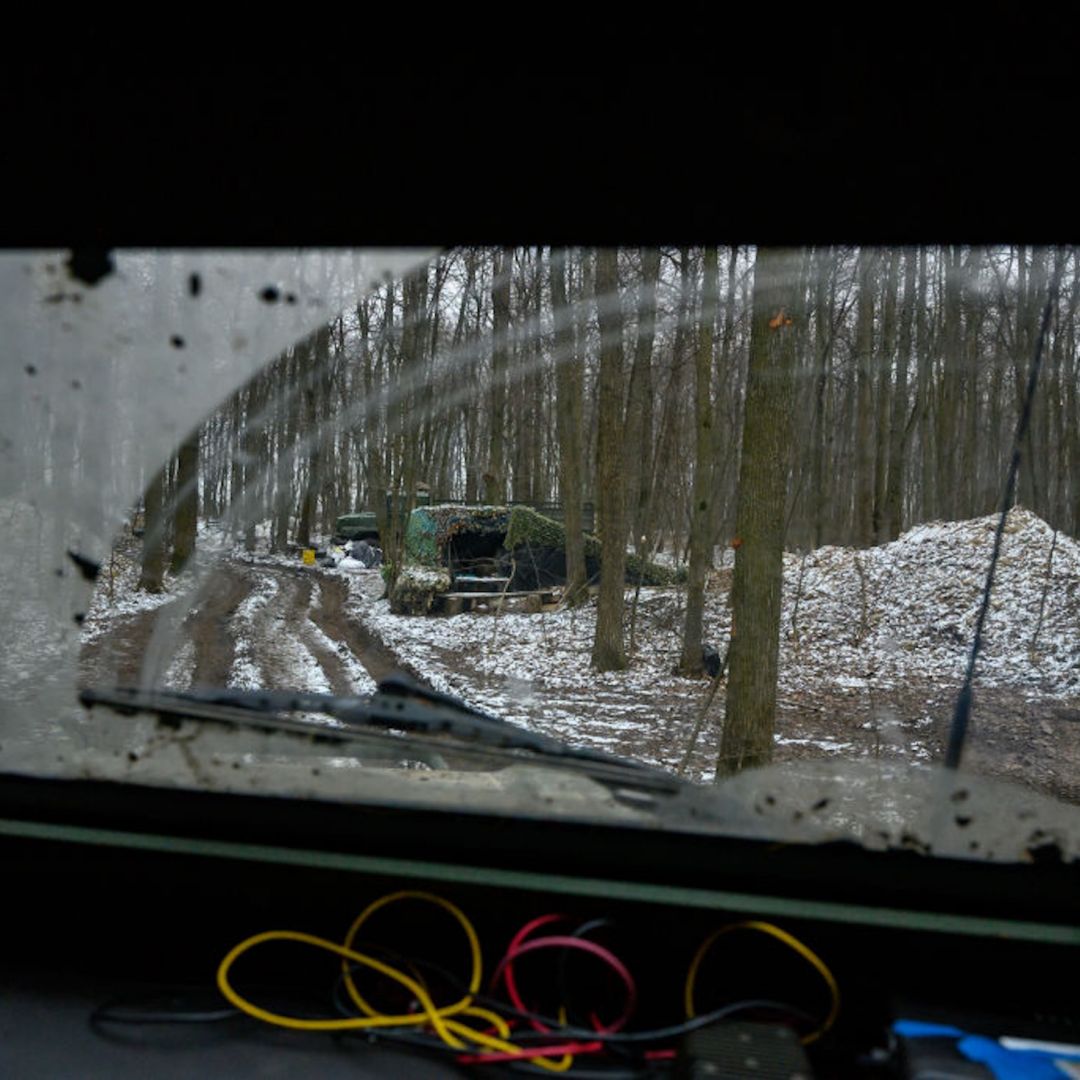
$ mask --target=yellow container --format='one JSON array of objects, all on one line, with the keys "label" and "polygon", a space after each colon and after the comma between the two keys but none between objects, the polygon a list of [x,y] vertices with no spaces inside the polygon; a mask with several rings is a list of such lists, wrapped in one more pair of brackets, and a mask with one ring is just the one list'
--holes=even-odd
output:
[{"label": "yellow container", "polygon": [[315,565],[315,550],[309,548],[307,549],[303,549],[302,557],[304,565]]}]

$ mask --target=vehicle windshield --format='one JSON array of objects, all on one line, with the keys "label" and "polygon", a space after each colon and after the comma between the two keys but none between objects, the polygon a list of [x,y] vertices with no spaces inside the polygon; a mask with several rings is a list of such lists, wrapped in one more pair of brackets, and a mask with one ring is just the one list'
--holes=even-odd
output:
[{"label": "vehicle windshield", "polygon": [[[839,836],[977,858],[1080,857],[1080,256],[1073,248],[925,246],[514,248],[355,252],[10,253],[2,257],[6,390],[0,406],[0,518],[3,522],[0,772],[360,801],[382,798],[587,819],[611,814],[634,825],[817,839]],[[697,809],[693,819],[626,802],[597,762],[477,741],[476,732],[390,724],[359,732],[315,698],[364,698],[397,673],[412,681],[412,708],[440,694],[561,745],[634,760],[670,777]],[[154,712],[80,704],[79,691],[200,691],[202,713],[163,727]],[[210,691],[298,691],[290,730],[239,726],[235,713],[283,712],[234,694],[224,718]]]}]

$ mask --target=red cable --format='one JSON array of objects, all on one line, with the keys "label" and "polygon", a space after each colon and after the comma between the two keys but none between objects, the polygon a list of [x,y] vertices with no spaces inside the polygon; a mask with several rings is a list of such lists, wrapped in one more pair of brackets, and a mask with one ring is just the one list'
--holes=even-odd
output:
[{"label": "red cable", "polygon": [[[513,937],[503,958],[497,967],[492,977],[490,986],[493,992],[497,984],[501,972],[503,975],[508,995],[515,1008],[522,1012],[528,1012],[518,992],[511,962],[513,952],[530,933],[542,926],[564,919],[563,915],[552,913],[536,918],[525,924]],[[547,1034],[552,1030],[539,1021],[530,1019],[530,1023],[534,1030]]]},{"label": "red cable", "polygon": [[[627,992],[626,1004],[622,1015],[614,1023],[604,1026],[598,1026],[598,1031],[607,1034],[616,1032],[624,1026],[632,1013],[636,1000],[636,987],[632,975],[622,962],[607,949],[587,939],[563,935],[557,935],[521,942],[526,933],[522,930],[511,945],[493,975],[493,984],[497,982],[499,975],[505,973],[508,994],[516,1009],[528,1012],[521,1001],[510,973],[512,961],[524,953],[547,947],[571,948],[590,953],[608,964],[622,980]],[[534,1028],[546,1033],[551,1030],[532,1020]],[[554,921],[554,917],[548,916],[543,919],[544,923]],[[530,930],[536,927],[530,924]]]}]

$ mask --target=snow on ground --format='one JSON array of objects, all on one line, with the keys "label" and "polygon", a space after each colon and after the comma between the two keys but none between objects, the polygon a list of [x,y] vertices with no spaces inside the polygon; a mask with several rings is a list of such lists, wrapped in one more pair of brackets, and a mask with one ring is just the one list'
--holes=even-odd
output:
[{"label": "snow on ground", "polygon": [[190,640],[184,640],[180,645],[172,662],[168,668],[162,680],[163,685],[174,689],[185,690],[190,689],[193,682],[196,663],[196,658],[194,642]]},{"label": "snow on ground", "polygon": [[[176,600],[183,600],[191,595],[198,581],[192,574],[175,575],[166,570],[163,576],[162,593],[150,593],[139,589],[141,542],[127,533],[114,546],[110,556],[103,564],[82,626],[81,643],[84,647],[114,629],[117,621],[159,608]],[[217,522],[200,521],[197,527],[196,560],[201,561],[211,557],[220,558],[229,551],[232,541]],[[186,667],[182,665],[176,668],[177,677],[183,678]]]},{"label": "snow on ground", "polygon": [[[281,588],[274,576],[266,575],[257,579],[252,591],[239,605],[233,618],[235,630],[235,657],[228,685],[241,688],[255,689],[271,686],[283,686],[317,694],[330,694],[332,689],[323,668],[307,646],[299,637],[277,632],[274,619],[266,617],[265,609],[274,603]],[[272,664],[274,671],[265,670]]]},{"label": "snow on ground", "polygon": [[671,591],[643,589],[637,618],[641,632],[630,670],[599,675],[591,670],[590,659],[596,612],[592,607],[532,614],[505,612],[496,616],[471,612],[449,617],[392,616],[386,599],[375,599],[383,589],[377,570],[350,576],[351,613],[437,689],[463,697],[480,708],[560,737],[572,738],[587,705],[592,733],[591,744],[603,745],[605,725],[613,736],[620,729],[631,729],[645,717],[655,717],[659,699],[678,687],[688,696],[701,692],[702,682],[667,675],[678,659],[678,640],[655,626],[658,620],[666,626],[676,598]]},{"label": "snow on ground", "polygon": [[[596,607],[533,614],[469,612],[447,617],[392,616],[376,572],[349,574],[351,613],[436,688],[459,695],[476,706],[557,737],[612,749],[669,765],[674,761],[664,734],[682,732],[705,695],[707,683],[675,676],[684,616],[684,594],[678,589],[642,589],[636,619],[636,645],[625,672],[597,674],[589,669]],[[994,516],[965,522],[919,525],[892,543],[868,550],[829,547],[804,555],[785,555],[779,691],[781,704],[825,693],[868,700],[872,717],[859,744],[864,753],[889,742],[902,743],[905,757],[926,760],[931,754],[919,728],[933,722],[923,715],[902,729],[888,702],[911,684],[956,687],[963,678],[998,518]],[[1035,516],[1019,508],[1010,514],[984,635],[977,686],[1021,688],[1030,698],[1080,698],[1080,543],[1058,534],[1051,563],[1052,530]],[[723,651],[730,633],[730,564],[714,576],[706,602],[705,640]],[[781,731],[777,743],[828,754],[849,752],[857,745],[845,738],[811,738]]]},{"label": "snow on ground", "polygon": [[112,627],[115,620],[133,616],[159,608],[187,594],[191,587],[191,580],[186,576],[177,577],[167,572],[164,576],[162,593],[150,593],[139,589],[140,563],[126,551],[118,548],[103,565],[83,623],[81,641],[83,645],[91,643]]},{"label": "snow on ground", "polygon": [[277,594],[278,586],[275,579],[267,577],[262,579],[238,607],[233,619],[235,629],[235,655],[227,686],[242,689],[259,689],[267,686],[265,676],[255,658],[256,650],[254,636],[258,614]]},{"label": "snow on ground", "polygon": [[[213,524],[200,528],[200,557],[220,557],[222,570],[244,580],[243,599],[229,620],[231,687],[292,687],[325,694],[333,685],[363,694],[374,688],[366,667],[338,630],[320,584],[331,573],[348,589],[347,616],[431,685],[495,714],[567,741],[677,767],[712,683],[676,676],[685,612],[684,588],[641,589],[627,671],[597,674],[590,667],[596,606],[544,612],[411,617],[390,615],[380,572],[352,566],[311,569],[307,578],[295,555],[250,554]],[[925,761],[939,756],[952,698],[963,677],[993,541],[996,516],[964,522],[920,524],[893,543],[865,550],[832,547],[784,557],[777,758],[879,756]],[[1000,689],[1025,708],[1013,709],[1012,743],[1000,739],[994,752],[1018,770],[1032,760],[1058,760],[1058,771],[1072,769],[1072,724],[1057,721],[1053,708],[1080,714],[1080,545],[1022,509],[1010,514],[985,633],[976,691]],[[84,641],[91,642],[110,625],[123,635],[133,615],[185,595],[186,579],[168,579],[161,597],[138,593],[137,545],[114,558],[112,597],[104,572],[86,622]],[[704,640],[723,653],[730,633],[731,551],[708,580]],[[724,705],[721,688],[689,765],[689,774],[710,778]],[[182,644],[165,677],[169,685],[190,685],[196,656]],[[627,589],[627,644],[634,590]]]}]

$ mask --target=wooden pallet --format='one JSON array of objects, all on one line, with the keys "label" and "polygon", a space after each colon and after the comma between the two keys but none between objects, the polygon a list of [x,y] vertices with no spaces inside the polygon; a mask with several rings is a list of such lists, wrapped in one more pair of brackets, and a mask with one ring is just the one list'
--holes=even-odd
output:
[{"label": "wooden pallet", "polygon": [[455,592],[465,593],[472,592],[489,594],[501,594],[503,590],[507,588],[511,579],[507,577],[485,576],[465,574],[459,574],[454,577]]},{"label": "wooden pallet", "polygon": [[450,592],[441,595],[443,613],[451,615],[481,607],[493,610],[500,610],[518,607],[527,612],[536,613],[556,603],[556,592],[550,589],[546,590],[491,592]]}]

